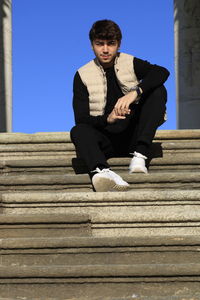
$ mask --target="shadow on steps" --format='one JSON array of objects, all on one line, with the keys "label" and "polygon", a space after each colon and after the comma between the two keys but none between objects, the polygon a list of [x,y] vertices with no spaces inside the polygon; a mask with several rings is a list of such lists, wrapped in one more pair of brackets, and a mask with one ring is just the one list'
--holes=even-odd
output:
[{"label": "shadow on steps", "polygon": [[[80,158],[78,152],[76,158],[72,158],[72,167],[76,175],[77,174],[84,174],[89,172],[89,171],[83,160],[83,159]],[[162,158],[163,156],[163,151],[162,146],[160,142],[155,142],[151,145],[150,150],[149,157],[147,161],[147,167],[149,167],[150,163],[153,158]],[[112,158],[117,157],[115,156],[111,157],[109,158]],[[127,155],[127,157],[131,157],[129,156]],[[124,157],[123,155],[122,157]]]}]

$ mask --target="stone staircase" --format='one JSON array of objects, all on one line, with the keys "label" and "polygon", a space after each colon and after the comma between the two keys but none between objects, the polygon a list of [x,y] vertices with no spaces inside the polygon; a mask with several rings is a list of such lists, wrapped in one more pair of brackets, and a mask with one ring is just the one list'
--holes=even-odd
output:
[{"label": "stone staircase", "polygon": [[130,158],[113,158],[109,160],[112,167],[130,183],[131,189],[127,192],[94,193],[84,164],[76,155],[68,133],[40,133],[34,134],[0,133],[0,249],[1,253],[0,276],[0,300],[22,299],[29,300],[153,300],[200,300],[200,157],[200,130],[157,131],[151,151],[149,162],[149,174],[128,174],[127,169]]}]

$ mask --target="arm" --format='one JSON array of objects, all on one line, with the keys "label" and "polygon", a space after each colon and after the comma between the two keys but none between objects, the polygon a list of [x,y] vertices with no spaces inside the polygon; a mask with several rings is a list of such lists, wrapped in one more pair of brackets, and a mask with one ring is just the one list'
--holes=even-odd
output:
[{"label": "arm", "polygon": [[[139,88],[141,93],[145,93],[163,84],[167,79],[169,75],[169,71],[165,68],[157,65],[153,65],[146,61],[136,58],[134,58],[133,63],[133,67],[136,75],[139,81],[141,81],[138,85]],[[138,100],[138,95],[136,91],[132,91],[127,94],[119,99],[116,104],[115,106],[115,110],[116,114],[120,115],[124,115],[130,113],[130,109],[129,108],[130,104],[131,104]]]},{"label": "arm", "polygon": [[91,125],[95,127],[99,127],[102,128],[106,126],[107,124],[107,115],[97,116],[92,116],[90,115],[89,106],[89,95],[87,89],[87,88],[83,83],[78,72],[77,71],[74,77],[73,90],[73,106],[75,118],[75,123],[77,124],[82,123]]},{"label": "arm", "polygon": [[142,81],[137,85],[142,89],[143,93],[145,93],[159,86],[164,84],[164,83],[167,79],[170,73],[167,69],[161,66],[150,64],[149,62],[142,60],[138,58],[134,58],[133,65],[137,78]]}]

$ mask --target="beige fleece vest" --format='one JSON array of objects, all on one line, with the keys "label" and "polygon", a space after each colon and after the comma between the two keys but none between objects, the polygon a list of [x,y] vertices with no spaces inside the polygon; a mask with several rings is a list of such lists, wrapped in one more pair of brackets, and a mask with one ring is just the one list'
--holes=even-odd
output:
[{"label": "beige fleece vest", "polygon": [[[106,103],[107,91],[107,83],[105,71],[96,58],[82,67],[78,71],[80,76],[83,83],[87,88],[89,95],[89,99],[90,115],[95,116],[99,115],[103,115]],[[118,54],[115,60],[114,66],[115,72],[118,82],[123,94],[127,94],[131,89],[138,84],[137,78],[133,68],[133,61],[134,57],[131,55],[123,53],[118,53]]]}]

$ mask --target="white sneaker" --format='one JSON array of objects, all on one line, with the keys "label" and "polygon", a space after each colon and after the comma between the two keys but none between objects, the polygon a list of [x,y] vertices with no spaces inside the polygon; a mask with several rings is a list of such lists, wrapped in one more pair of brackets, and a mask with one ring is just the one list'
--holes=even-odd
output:
[{"label": "white sneaker", "polygon": [[114,172],[109,169],[103,169],[101,170],[98,168],[91,172],[98,172],[92,178],[92,183],[94,187],[96,192],[115,191],[113,190],[123,191],[128,189],[129,188],[129,184],[125,181],[118,175]]},{"label": "white sneaker", "polygon": [[133,155],[134,155],[132,159],[131,160],[129,167],[129,173],[146,173],[146,174],[148,173],[147,169],[145,165],[145,161],[147,158],[147,157],[137,152],[134,152]]}]

